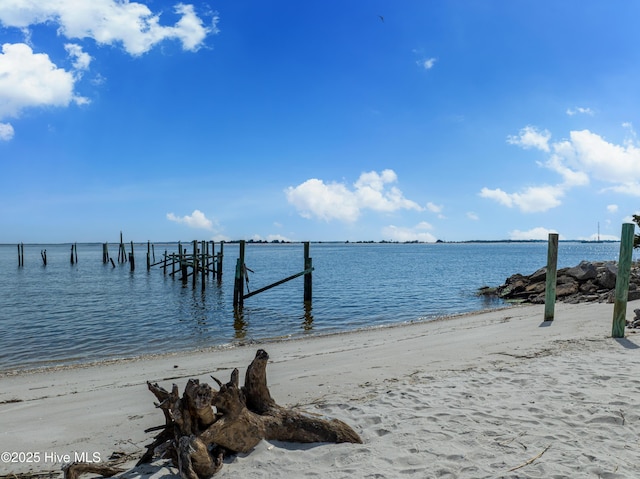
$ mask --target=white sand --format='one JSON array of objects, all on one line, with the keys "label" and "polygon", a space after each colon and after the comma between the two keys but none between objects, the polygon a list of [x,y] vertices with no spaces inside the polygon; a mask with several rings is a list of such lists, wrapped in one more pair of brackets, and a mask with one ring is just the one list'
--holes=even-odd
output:
[{"label": "white sand", "polygon": [[[98,453],[103,462],[116,450],[139,456],[154,436],[142,430],[163,423],[163,414],[153,407],[154,396],[146,389],[146,380],[158,381],[168,389],[174,381],[182,388],[190,376],[212,384],[210,373],[227,382],[231,370],[238,366],[242,374],[260,346],[272,356],[267,371],[272,396],[283,405],[295,405],[344,420],[360,433],[365,443],[304,445],[262,442],[253,452],[229,459],[215,478],[394,478],[406,476],[444,478],[577,478],[634,478],[640,469],[640,337],[629,331],[626,340],[611,340],[613,304],[557,305],[554,323],[542,323],[543,306],[527,306],[393,328],[283,342],[54,371],[0,377],[0,451],[31,453],[32,463],[0,463],[0,474],[60,470],[65,455]],[[126,473],[125,478],[172,478],[177,471],[161,460]],[[640,304],[637,300],[628,304],[628,320]]]}]

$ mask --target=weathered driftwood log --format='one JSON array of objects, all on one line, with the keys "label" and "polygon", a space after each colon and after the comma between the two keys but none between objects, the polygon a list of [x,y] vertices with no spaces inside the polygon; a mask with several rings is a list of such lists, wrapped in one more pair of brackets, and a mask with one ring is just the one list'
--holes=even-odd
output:
[{"label": "weathered driftwood log", "polygon": [[124,471],[123,469],[102,465],[80,462],[75,462],[64,466],[63,470],[65,479],[76,479],[81,475],[87,473],[92,473],[101,475],[103,477],[111,477]]},{"label": "weathered driftwood log", "polygon": [[230,382],[223,384],[214,377],[220,391],[214,391],[206,384],[200,384],[198,380],[189,380],[181,398],[178,392],[178,388],[175,384],[170,393],[157,384],[148,383],[149,388],[159,401],[156,405],[165,414],[165,424],[138,463],[149,462],[157,452],[164,458],[170,458],[184,479],[204,479],[211,476],[220,469],[224,456],[240,452],[250,452],[262,439],[308,443],[312,442],[363,443],[357,433],[344,422],[279,406],[272,398],[266,381],[266,367],[269,357],[265,350],[258,350],[254,359],[247,369],[244,387],[239,386],[239,370],[232,371]]}]

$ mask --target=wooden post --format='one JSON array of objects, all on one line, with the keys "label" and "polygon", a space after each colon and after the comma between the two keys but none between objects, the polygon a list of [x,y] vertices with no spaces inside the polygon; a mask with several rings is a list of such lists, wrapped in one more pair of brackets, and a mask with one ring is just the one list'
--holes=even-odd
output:
[{"label": "wooden post", "polygon": [[312,275],[311,271],[312,267],[312,259],[309,254],[310,246],[310,242],[304,242],[304,271],[310,270],[304,275],[304,291],[303,295],[305,303],[310,303],[312,300]]},{"label": "wooden post", "polygon": [[70,264],[73,265],[74,263],[74,244],[71,244],[70,260]]},{"label": "wooden post", "polygon": [[180,264],[181,271],[182,277],[181,277],[183,285],[186,285],[187,281],[187,277],[188,275],[186,257],[187,256],[186,249],[181,249]]},{"label": "wooden post", "polygon": [[103,243],[103,263],[106,264],[109,262],[108,243],[104,242],[106,243]]},{"label": "wooden post", "polygon": [[217,256],[216,267],[216,272],[217,282],[221,284],[222,278],[223,253],[224,241],[221,241],[220,246],[220,250]]},{"label": "wooden post", "polygon": [[210,251],[208,245],[207,250],[209,270],[211,274],[213,279],[215,279],[216,274],[215,267],[215,243],[214,241],[210,241]]},{"label": "wooden post", "polygon": [[626,313],[628,297],[634,234],[635,225],[632,223],[626,223],[622,225],[622,231],[615,292],[615,298],[613,318],[612,338],[624,338],[626,323]]},{"label": "wooden post", "polygon": [[241,240],[239,248],[239,257],[236,264],[235,280],[234,285],[234,295],[233,304],[234,308],[243,309],[244,291],[244,278],[245,240]]},{"label": "wooden post", "polygon": [[135,270],[135,264],[134,249],[134,245],[132,240],[131,243],[131,251],[129,257],[130,266],[130,270],[133,271]]},{"label": "wooden post", "polygon": [[206,253],[208,248],[207,246],[207,242],[203,240],[201,246],[201,280],[202,286],[201,284],[202,291],[205,291],[206,277],[208,268],[207,261],[207,255]]},{"label": "wooden post", "polygon": [[546,276],[545,299],[544,321],[553,321],[555,308],[556,297],[557,275],[558,240],[559,235],[555,233],[549,233]]},{"label": "wooden post", "polygon": [[147,263],[147,270],[150,270],[151,264],[151,245],[149,240],[148,239],[147,250],[147,255],[146,259]]},{"label": "wooden post", "polygon": [[47,266],[47,261],[46,248],[45,250],[41,250],[41,255],[43,262],[43,266]]},{"label": "wooden post", "polygon": [[198,249],[198,242],[197,240],[193,240],[193,273],[192,284],[193,288],[195,288],[197,280],[197,274],[199,266]]},{"label": "wooden post", "polygon": [[167,250],[165,249],[163,260],[163,275],[166,275],[167,261]]},{"label": "wooden post", "polygon": [[17,245],[18,249],[18,260],[19,264],[18,265],[19,267],[24,266],[24,245],[25,244],[21,243]]},{"label": "wooden post", "polygon": [[118,263],[122,263],[126,262],[126,253],[123,241],[123,235],[121,230],[120,235],[119,251],[118,256]]},{"label": "wooden post", "polygon": [[77,243],[74,243],[74,249],[75,261],[76,265],[78,263],[77,248]]}]

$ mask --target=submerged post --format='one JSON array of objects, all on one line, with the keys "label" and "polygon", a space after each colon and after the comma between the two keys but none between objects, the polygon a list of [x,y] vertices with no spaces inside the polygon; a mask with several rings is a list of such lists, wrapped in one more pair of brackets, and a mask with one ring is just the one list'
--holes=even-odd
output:
[{"label": "submerged post", "polygon": [[239,257],[237,261],[236,267],[234,287],[234,294],[233,303],[234,309],[236,308],[243,309],[244,291],[244,272],[245,240],[241,240],[239,247]]},{"label": "submerged post", "polygon": [[556,294],[557,272],[558,240],[558,233],[549,233],[546,276],[545,299],[544,321],[553,321],[555,308]]},{"label": "submerged post", "polygon": [[310,256],[310,242],[304,242],[304,268],[305,272],[304,277],[304,288],[303,297],[305,303],[310,303],[312,300],[312,259]]},{"label": "submerged post", "polygon": [[130,266],[130,270],[133,271],[135,270],[135,265],[134,248],[134,244],[132,240],[131,243],[131,251],[129,257]]},{"label": "submerged post", "polygon": [[217,256],[216,267],[216,272],[217,282],[221,284],[222,278],[222,271],[223,257],[223,253],[224,241],[220,241],[220,250]]},{"label": "submerged post", "polygon": [[630,223],[626,223],[622,225],[622,231],[615,291],[615,298],[613,318],[612,338],[624,338],[626,323],[626,314],[629,285],[635,224]]},{"label": "submerged post", "polygon": [[208,254],[207,256],[208,247],[208,243],[203,240],[201,244],[201,285],[202,291],[204,291],[206,282],[208,266],[207,262]]},{"label": "submerged post", "polygon": [[198,242],[197,240],[193,240],[193,261],[192,265],[193,267],[193,272],[192,285],[194,289],[196,285],[197,275],[197,274],[199,266],[198,263],[199,263],[198,258]]},{"label": "submerged post", "polygon": [[120,239],[118,257],[118,263],[122,263],[126,262],[126,252],[125,247],[123,241],[123,234],[121,230],[120,235]]}]

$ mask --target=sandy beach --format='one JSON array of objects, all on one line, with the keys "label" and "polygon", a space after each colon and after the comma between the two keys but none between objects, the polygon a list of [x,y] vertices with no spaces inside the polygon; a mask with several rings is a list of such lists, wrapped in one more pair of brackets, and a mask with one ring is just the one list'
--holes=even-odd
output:
[{"label": "sandy beach", "polygon": [[[132,468],[154,435],[143,430],[165,422],[145,384],[148,379],[169,388],[175,382],[182,389],[189,377],[213,384],[210,374],[227,381],[233,368],[238,367],[242,375],[259,347],[267,350],[271,358],[267,371],[271,392],[277,402],[344,420],[361,435],[364,444],[289,444],[263,441],[250,453],[231,457],[215,477],[360,478],[432,477],[437,478],[633,478],[640,468],[640,336],[629,330],[625,339],[611,339],[613,304],[556,305],[556,321],[542,322],[544,306],[522,306],[421,323],[343,334],[115,362],[57,370],[0,375],[0,446],[2,475],[53,471],[58,475],[65,460],[85,458],[108,462],[113,453],[125,455],[126,478],[171,478],[178,472],[162,459],[140,468]],[[627,318],[631,319],[640,301],[628,303]]]}]

